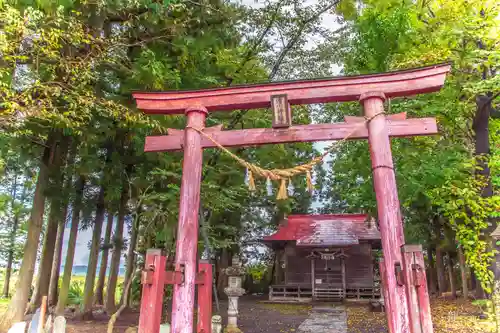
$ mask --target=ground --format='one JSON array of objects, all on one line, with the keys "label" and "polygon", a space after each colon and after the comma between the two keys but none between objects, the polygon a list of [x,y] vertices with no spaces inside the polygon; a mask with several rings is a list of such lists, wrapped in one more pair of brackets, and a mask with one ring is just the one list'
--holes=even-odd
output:
[{"label": "ground", "polygon": [[[308,316],[310,306],[302,305],[283,305],[267,304],[262,302],[262,298],[244,298],[240,305],[240,313],[239,324],[242,331],[246,333],[289,332],[294,332],[298,327]],[[105,333],[109,317],[99,311],[95,311],[95,320],[91,321],[81,321],[75,318],[68,318],[68,333]],[[123,313],[116,323],[114,332],[118,332],[123,333],[127,327],[133,326],[137,325],[139,314],[136,310],[130,310]],[[227,302],[221,300],[220,309],[220,313],[226,323]],[[217,312],[214,304],[214,314]]]},{"label": "ground", "polygon": [[[461,333],[465,332],[470,333],[483,333],[494,332],[495,327],[492,321],[488,320],[483,320],[478,317],[483,313],[479,305],[475,305],[469,300],[465,301],[461,299],[454,300],[449,298],[433,298],[431,301],[431,307],[434,330],[435,333]],[[385,313],[378,313],[370,312],[368,307],[359,305],[353,305],[347,307],[349,333],[378,333],[387,332],[387,327]]]},{"label": "ground", "polygon": [[[244,333],[286,333],[297,332],[298,327],[307,317],[311,307],[307,305],[279,304],[267,304],[260,298],[243,298],[241,303],[239,324]],[[433,319],[436,333],[448,332],[455,333],[463,332],[472,333],[482,333],[493,332],[493,326],[490,321],[478,319],[481,309],[470,301],[454,300],[444,298],[432,299],[432,307]],[[347,304],[348,320],[348,333],[380,333],[387,332],[384,313],[374,313],[370,311],[367,305],[355,304]],[[97,310],[95,321],[82,321],[72,318],[68,319],[69,326],[68,333],[105,333],[106,331],[108,317]],[[124,332],[127,327],[137,325],[138,317],[138,312],[133,309],[124,313],[115,326],[115,332]],[[220,313],[225,314],[228,304],[222,301]]]},{"label": "ground", "polygon": [[[288,333],[297,332],[298,327],[308,316],[311,306],[307,305],[285,304],[267,304],[263,298],[249,297],[244,297],[241,302],[239,323],[243,333]],[[435,333],[457,333],[461,332],[474,333],[481,333],[494,332],[494,326],[489,320],[482,320],[478,318],[482,312],[479,305],[474,305],[472,301],[454,300],[447,298],[438,298],[431,301]],[[382,333],[387,332],[385,314],[371,312],[367,305],[357,304],[347,304],[348,324],[348,333]],[[109,317],[98,309],[94,313],[95,317],[94,321],[82,321],[77,319],[71,311],[67,312],[68,326],[67,333],[105,333]],[[115,332],[123,333],[128,327],[137,325],[139,315],[137,310],[128,310],[122,314],[115,326]],[[224,314],[227,310],[227,302],[221,301],[220,312],[226,321]],[[0,300],[0,312],[6,309],[7,300]]]}]

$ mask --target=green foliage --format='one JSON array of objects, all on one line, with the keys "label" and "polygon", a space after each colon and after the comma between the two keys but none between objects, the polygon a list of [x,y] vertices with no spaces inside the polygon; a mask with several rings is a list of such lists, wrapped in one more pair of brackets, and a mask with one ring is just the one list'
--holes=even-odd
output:
[{"label": "green foliage", "polygon": [[80,305],[83,303],[84,295],[84,282],[80,280],[75,280],[73,281],[72,281],[69,288],[68,297],[68,304],[73,305]]},{"label": "green foliage", "polygon": [[[365,1],[364,9],[348,21],[346,36],[350,33],[353,38],[339,42],[337,53],[343,64],[346,75],[415,67],[449,61],[453,61],[452,72],[448,77],[446,86],[439,93],[419,96],[411,99],[386,101],[387,113],[407,112],[411,116],[433,116],[437,118],[441,135],[437,137],[430,137],[392,140],[392,144],[399,195],[402,206],[407,241],[445,246],[453,252],[456,244],[450,249],[449,229],[453,231],[451,238],[464,247],[467,263],[472,268],[486,290],[491,290],[492,272],[488,270],[494,255],[488,235],[500,204],[498,176],[500,172],[498,158],[500,151],[498,132],[499,120],[492,114],[486,122],[489,133],[489,154],[477,154],[477,137],[477,97],[488,96],[494,110],[499,108],[498,94],[500,87],[496,70],[499,58],[499,7],[492,1],[475,2],[438,0],[413,2],[405,1]],[[325,181],[327,188],[324,193],[326,211],[344,211],[363,210],[376,215],[368,150],[365,143],[353,142],[344,146],[335,157],[332,169]],[[358,106],[348,104],[340,106],[326,106],[323,120],[340,119],[345,114],[357,114]],[[480,176],[485,164],[490,167],[490,178]],[[484,195],[489,181],[492,185],[492,194]],[[445,225],[438,224],[436,232],[435,219],[444,218]]]},{"label": "green foliage", "polygon": [[258,282],[262,280],[266,277],[269,266],[263,263],[256,263],[251,265],[247,265],[248,274],[251,275],[254,282]]}]

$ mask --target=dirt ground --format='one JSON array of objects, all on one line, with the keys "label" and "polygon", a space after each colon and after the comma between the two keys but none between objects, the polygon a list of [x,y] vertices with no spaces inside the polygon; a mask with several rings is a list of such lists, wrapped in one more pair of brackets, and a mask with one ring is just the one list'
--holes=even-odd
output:
[{"label": "dirt ground", "polygon": [[[289,333],[296,332],[299,325],[307,318],[311,305],[281,304],[267,304],[262,298],[250,297],[245,297],[241,300],[239,322],[241,330],[245,333]],[[432,299],[432,306],[433,320],[436,333],[446,332],[455,333],[463,332],[472,333],[482,333],[493,332],[493,326],[491,322],[479,319],[480,309],[469,301],[442,299]],[[384,313],[375,313],[370,311],[368,305],[354,304],[347,304],[348,318],[348,333],[387,333],[387,327]],[[109,316],[98,310],[94,313],[95,319],[91,321],[81,321],[68,314],[68,333],[106,333]],[[128,310],[122,314],[115,326],[114,332],[122,333],[129,327],[137,325],[139,314],[137,310]],[[227,302],[221,301],[220,312],[226,323]]]},{"label": "dirt ground", "polygon": [[[480,318],[483,312],[481,308],[475,305],[469,300],[465,301],[461,299],[439,298],[431,298],[431,309],[434,329],[434,333],[486,333],[495,332],[495,324],[490,320]],[[371,312],[367,306],[359,305],[351,305],[347,307],[348,319],[348,333],[383,333],[387,332],[386,314]]]},{"label": "dirt ground", "polygon": [[[243,297],[240,302],[240,314],[238,322],[241,330],[246,333],[295,332],[298,327],[308,316],[310,306],[306,305],[268,304],[264,303],[265,298],[255,297]],[[67,333],[106,333],[109,317],[97,309],[94,313],[94,320],[90,321],[82,321],[68,313],[66,316],[68,324]],[[123,313],[117,321],[113,332],[122,333],[129,327],[137,325],[139,316],[138,310],[128,310]],[[228,305],[227,301],[222,300],[220,303],[220,314],[223,318],[223,323],[227,323],[227,309]],[[217,313],[216,307],[214,303],[213,313]]]}]

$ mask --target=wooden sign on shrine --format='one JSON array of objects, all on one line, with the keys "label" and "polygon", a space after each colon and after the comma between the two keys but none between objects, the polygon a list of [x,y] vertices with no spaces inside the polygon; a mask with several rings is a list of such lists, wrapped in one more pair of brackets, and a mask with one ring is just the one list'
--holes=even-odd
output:
[{"label": "wooden sign on shrine", "polygon": [[[215,142],[225,147],[234,147],[280,143],[323,141],[350,139],[368,139],[369,143],[384,259],[381,268],[389,329],[391,333],[430,333],[432,329],[428,300],[419,300],[428,294],[422,282],[425,278],[425,271],[419,271],[419,284],[410,285],[411,281],[404,278],[418,264],[409,260],[403,260],[401,249],[405,244],[390,143],[390,138],[437,134],[437,126],[434,118],[406,119],[406,114],[385,115],[383,103],[388,98],[394,98],[438,91],[443,85],[451,65],[443,64],[428,67],[380,74],[310,80],[282,82],[199,90],[142,93],[134,93],[138,108],[149,114],[186,114],[187,124],[185,130],[170,130],[169,135],[146,137],[145,152],[184,151],[175,263],[178,274],[182,274],[181,282],[174,285],[172,318],[172,333],[192,333],[197,265],[198,215],[203,149],[216,147]],[[301,125],[293,126],[291,120],[290,105],[358,101],[363,107],[365,117],[346,117],[344,123]],[[267,108],[273,106],[273,128],[265,128],[223,131],[220,126],[205,129],[205,120],[208,112],[260,108]],[[366,126],[358,126],[366,121]]]}]

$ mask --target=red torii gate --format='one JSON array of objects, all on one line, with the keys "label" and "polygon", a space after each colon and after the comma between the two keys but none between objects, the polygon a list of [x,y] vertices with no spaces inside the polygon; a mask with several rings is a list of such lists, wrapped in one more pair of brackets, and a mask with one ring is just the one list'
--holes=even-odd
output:
[{"label": "red torii gate", "polygon": [[[379,74],[312,80],[282,82],[189,91],[134,93],[138,108],[149,114],[186,114],[187,125],[185,130],[169,130],[168,136],[151,136],[146,138],[145,152],[184,151],[183,170],[182,176],[174,274],[182,276],[173,282],[172,333],[192,333],[195,288],[197,271],[198,212],[202,166],[202,149],[215,147],[214,143],[196,130],[202,130],[223,146],[230,147],[292,142],[321,141],[344,139],[349,133],[355,132],[349,139],[368,139],[369,143],[384,258],[380,265],[390,333],[432,333],[432,324],[421,248],[405,244],[390,143],[390,136],[398,137],[437,134],[437,126],[434,118],[407,119],[405,114],[384,116],[383,103],[385,99],[438,91],[442,86],[450,69],[449,63],[422,68]],[[365,117],[370,120],[365,127],[359,128],[362,117],[347,117],[343,123],[291,126],[291,117],[288,105],[353,101],[359,100],[362,105]],[[208,112],[270,107],[272,103],[274,114],[273,128],[222,131],[220,126],[205,129],[205,120]]]}]

